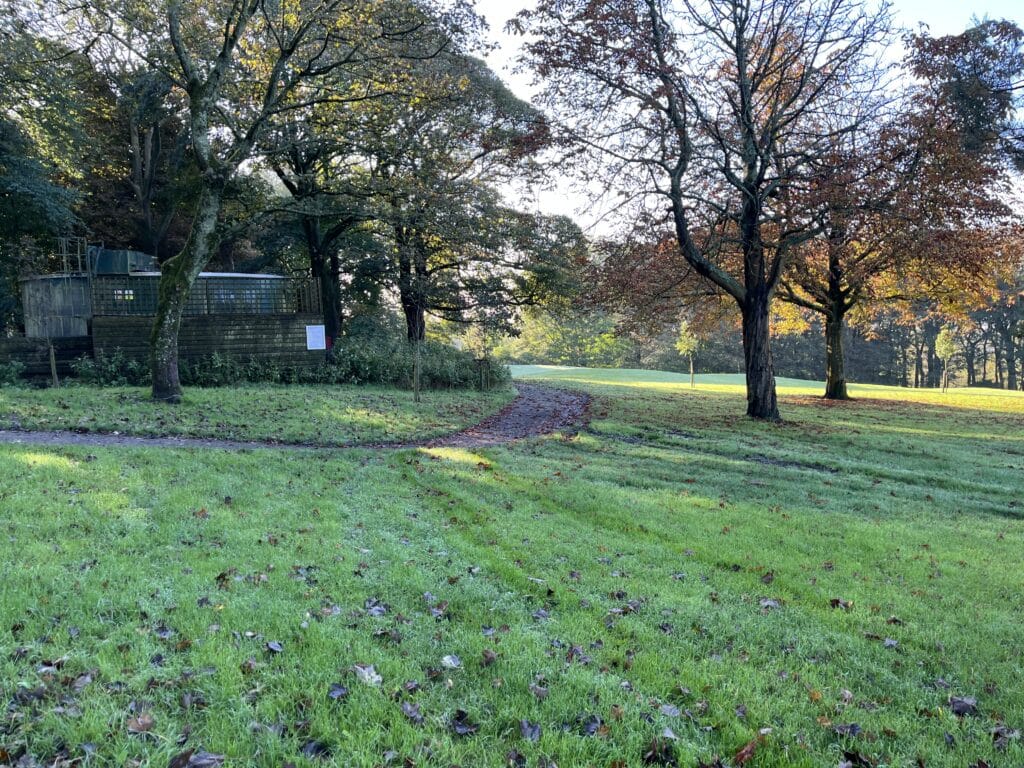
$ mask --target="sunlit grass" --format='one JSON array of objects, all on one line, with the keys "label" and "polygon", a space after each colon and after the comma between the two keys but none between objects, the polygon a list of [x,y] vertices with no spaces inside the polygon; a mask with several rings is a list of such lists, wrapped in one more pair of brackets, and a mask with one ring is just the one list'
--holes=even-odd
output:
[{"label": "sunlit grass", "polygon": [[[696,389],[664,375],[575,370],[563,383],[592,392],[591,425],[575,436],[552,435],[505,447],[388,451],[256,452],[0,447],[0,525],[7,549],[0,565],[0,695],[9,705],[0,720],[0,749],[51,765],[62,750],[100,765],[165,765],[185,748],[226,754],[225,766],[413,765],[507,766],[511,762],[572,768],[651,765],[644,756],[669,728],[672,755],[681,767],[732,757],[769,727],[748,766],[925,766],[1019,765],[1024,751],[1012,732],[1024,725],[1024,463],[1020,409],[951,407],[886,397],[830,407],[803,394],[783,394],[784,424],[764,424],[745,419],[742,391],[728,379]],[[150,735],[129,733],[129,720],[141,707],[154,718]],[[976,698],[977,714],[961,717],[951,712],[951,696]],[[351,669],[355,663],[374,664],[381,685],[362,684]],[[450,726],[460,708],[480,730],[458,737]],[[537,742],[522,736],[522,719],[541,728]],[[421,725],[402,713],[402,703],[419,705]],[[331,751],[328,760],[311,757],[312,743]],[[331,699],[333,684],[345,685],[349,695]],[[585,733],[589,717],[602,719],[592,736]]]},{"label": "sunlit grass", "polygon": [[515,393],[510,387],[488,392],[453,390],[423,392],[422,403],[414,403],[413,392],[383,387],[249,385],[218,388],[188,388],[182,405],[154,403],[145,388],[72,386],[56,389],[0,388],[0,428],[89,431],[138,435],[164,435],[336,445],[357,442],[409,441],[446,434],[476,423],[505,405]]},{"label": "sunlit grass", "polygon": [[[937,405],[955,408],[972,408],[1024,414],[1024,392],[979,387],[963,388],[949,388],[946,392],[936,389],[917,389],[892,386],[850,383],[847,387],[852,398],[858,399],[889,400]],[[546,380],[587,385],[632,387],[650,391],[679,392],[690,391],[689,374],[637,369],[591,369],[560,366],[515,365],[510,367],[515,378]],[[732,395],[745,393],[744,375],[740,374],[702,374],[695,377],[696,388],[706,395],[710,393]],[[823,382],[777,377],[778,392],[781,398],[820,397],[824,390]]]}]

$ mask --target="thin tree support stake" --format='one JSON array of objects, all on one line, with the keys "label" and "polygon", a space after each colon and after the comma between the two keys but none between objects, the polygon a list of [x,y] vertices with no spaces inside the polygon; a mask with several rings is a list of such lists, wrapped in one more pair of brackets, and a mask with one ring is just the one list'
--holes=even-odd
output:
[{"label": "thin tree support stake", "polygon": [[419,403],[421,400],[420,389],[421,391],[421,347],[422,343],[418,338],[415,342],[414,359],[413,384],[414,388],[414,402]]},{"label": "thin tree support stake", "polygon": [[52,340],[48,340],[49,348],[49,355],[52,385],[56,389],[60,386],[58,377],[55,350]]}]

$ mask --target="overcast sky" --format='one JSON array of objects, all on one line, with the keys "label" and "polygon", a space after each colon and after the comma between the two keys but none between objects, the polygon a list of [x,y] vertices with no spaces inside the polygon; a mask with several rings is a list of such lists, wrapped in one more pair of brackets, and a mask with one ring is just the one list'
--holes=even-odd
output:
[{"label": "overcast sky", "polygon": [[[893,4],[898,24],[915,29],[921,23],[927,24],[933,35],[955,34],[962,31],[970,25],[972,18],[1010,19],[1024,28],[1024,0],[980,0],[968,4],[961,0],[894,0]],[[505,23],[520,10],[534,5],[534,0],[477,0],[476,8],[487,20],[490,27],[490,38],[500,46],[487,58],[490,67],[499,74],[519,97],[529,99],[533,90],[530,85],[530,75],[513,73],[514,61],[518,52],[519,39],[504,33]],[[536,191],[537,207],[547,213],[557,213],[572,216],[585,226],[589,226],[593,216],[583,211],[587,205],[586,199],[566,186],[555,192]],[[514,201],[519,205],[526,205],[525,201]]]}]

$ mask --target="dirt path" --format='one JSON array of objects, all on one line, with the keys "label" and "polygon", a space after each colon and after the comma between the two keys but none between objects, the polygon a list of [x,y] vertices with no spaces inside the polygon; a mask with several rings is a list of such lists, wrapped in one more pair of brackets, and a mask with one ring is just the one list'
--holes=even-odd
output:
[{"label": "dirt path", "polygon": [[519,395],[502,410],[474,426],[454,434],[425,442],[427,447],[482,447],[510,442],[532,436],[550,433],[568,427],[580,426],[586,422],[586,412],[590,402],[590,396],[579,392],[534,385],[518,384]]},{"label": "dirt path", "polygon": [[582,393],[528,384],[519,384],[517,397],[502,410],[474,426],[453,434],[417,442],[327,445],[241,441],[194,437],[152,437],[99,433],[80,433],[72,431],[34,431],[0,430],[0,444],[15,444],[53,446],[193,448],[232,450],[283,449],[331,450],[356,448],[381,450],[423,447],[457,447],[470,448],[497,445],[580,425],[585,421],[590,397]]}]

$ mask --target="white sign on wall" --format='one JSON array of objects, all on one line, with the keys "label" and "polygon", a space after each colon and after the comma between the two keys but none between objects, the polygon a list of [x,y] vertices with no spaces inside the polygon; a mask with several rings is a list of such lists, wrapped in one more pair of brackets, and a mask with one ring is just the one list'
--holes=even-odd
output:
[{"label": "white sign on wall", "polygon": [[326,350],[326,346],[325,325],[306,325],[306,338],[307,350]]}]

